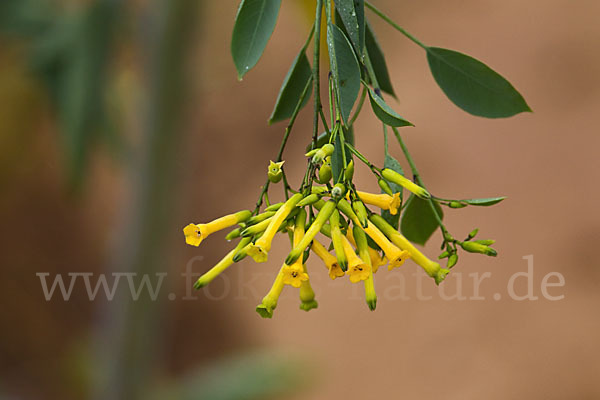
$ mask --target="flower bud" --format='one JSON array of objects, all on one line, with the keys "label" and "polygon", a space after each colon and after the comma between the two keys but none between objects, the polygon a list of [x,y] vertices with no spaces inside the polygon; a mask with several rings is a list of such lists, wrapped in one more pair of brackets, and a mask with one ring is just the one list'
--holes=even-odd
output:
[{"label": "flower bud", "polygon": [[301,256],[303,252],[309,245],[321,228],[329,219],[337,204],[333,201],[328,201],[323,207],[303,237],[289,254],[285,261],[286,265],[290,265]]},{"label": "flower bud", "polygon": [[312,161],[314,164],[318,164],[322,162],[325,158],[332,155],[334,150],[334,146],[331,144],[325,144],[325,145],[316,151],[313,156]]},{"label": "flower bud", "polygon": [[451,208],[457,209],[459,208],[463,208],[467,206],[467,205],[468,204],[457,201],[452,201],[447,205]]},{"label": "flower bud", "polygon": [[307,157],[311,157],[315,155],[320,149],[314,149],[309,151],[304,155]]},{"label": "flower bud", "polygon": [[348,164],[344,172],[344,177],[346,181],[351,181],[353,177],[354,173],[354,162],[352,159]]},{"label": "flower bud", "polygon": [[411,181],[400,174],[388,168],[386,168],[381,171],[382,177],[391,182],[395,183],[403,187],[413,193],[417,196],[422,199],[429,199],[431,196],[427,190]]},{"label": "flower bud", "polygon": [[447,263],[447,269],[449,269],[456,265],[456,264],[458,260],[458,255],[455,253],[449,256]]},{"label": "flower bud", "polygon": [[447,251],[445,251],[439,255],[438,258],[439,259],[441,259],[449,257],[450,253]]},{"label": "flower bud", "polygon": [[385,193],[391,196],[395,195],[394,194],[390,186],[387,181],[381,178],[378,180],[378,184],[380,187],[384,192]]},{"label": "flower bud", "polygon": [[481,244],[488,246],[493,244],[497,241],[490,239],[486,239],[488,240],[476,240],[473,242]]},{"label": "flower bud", "polygon": [[282,178],[283,174],[282,167],[285,161],[277,162],[270,161],[270,163],[268,169],[268,178],[270,182],[275,183],[279,182]]},{"label": "flower bud", "polygon": [[325,144],[321,149],[324,155],[324,158],[332,155],[335,149],[333,144]]},{"label": "flower bud", "polygon": [[225,237],[226,241],[230,241],[241,236],[241,234],[242,228],[240,227],[237,228],[229,232]]},{"label": "flower bud", "polygon": [[463,249],[468,252],[484,254],[490,256],[497,256],[496,250],[486,245],[474,242],[466,241],[460,244]]},{"label": "flower bud", "polygon": [[314,194],[322,194],[328,192],[328,188],[323,186],[312,186],[311,189],[311,193]]},{"label": "flower bud", "polygon": [[324,184],[330,181],[332,177],[332,171],[331,166],[323,164],[319,169],[319,176],[318,181],[319,183]]},{"label": "flower bud", "polygon": [[241,232],[241,236],[244,237],[250,237],[254,236],[259,233],[265,231],[269,224],[271,223],[272,217],[270,217],[260,222],[245,228]]},{"label": "flower bud", "polygon": [[250,225],[256,224],[265,220],[273,216],[276,212],[277,211],[267,211],[265,212],[252,217],[247,220],[247,224]]},{"label": "flower bud", "polygon": [[340,216],[338,210],[334,210],[329,219],[330,223],[330,235],[332,240],[332,244],[335,251],[338,264],[343,271],[347,271],[348,262],[347,257],[344,250],[343,243],[343,237],[342,233],[340,229]]},{"label": "flower bud", "polygon": [[283,201],[278,203],[276,203],[272,204],[265,208],[265,212],[274,211],[276,211],[284,205]]},{"label": "flower bud", "polygon": [[337,208],[338,206],[338,209],[355,223],[360,225],[360,220],[359,222],[358,218],[352,208],[352,207],[348,201],[344,199],[341,199],[338,203]]},{"label": "flower bud", "polygon": [[343,198],[346,193],[347,190],[344,184],[339,183],[335,185],[331,191],[331,195],[333,199],[338,200]]},{"label": "flower bud", "polygon": [[477,228],[473,230],[468,234],[468,238],[470,239],[474,238],[477,234],[479,230],[479,228]]},{"label": "flower bud", "polygon": [[309,195],[300,201],[297,205],[297,207],[302,207],[314,204],[315,203],[320,200],[320,199],[319,195],[315,194],[310,194],[312,195]]},{"label": "flower bud", "polygon": [[356,200],[352,202],[352,207],[358,218],[362,227],[365,228],[368,226],[368,214],[365,206],[363,202],[359,200]]}]

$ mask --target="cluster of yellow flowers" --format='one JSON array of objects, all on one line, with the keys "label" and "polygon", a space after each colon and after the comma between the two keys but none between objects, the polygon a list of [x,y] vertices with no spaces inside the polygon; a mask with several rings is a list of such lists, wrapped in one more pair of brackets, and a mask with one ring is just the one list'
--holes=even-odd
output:
[{"label": "cluster of yellow flowers", "polygon": [[[393,193],[386,181],[397,184],[422,198],[429,198],[429,192],[391,169],[381,169],[380,186],[388,193],[376,194],[356,190],[351,182],[353,164],[345,167],[346,184],[339,183],[332,186],[323,179],[325,185],[310,185],[291,195],[285,202],[269,205],[261,212],[242,211],[222,217],[205,224],[189,224],[183,230],[188,244],[198,246],[210,234],[223,229],[239,225],[225,237],[229,240],[239,238],[238,245],[210,270],[200,277],[194,286],[198,289],[205,286],[231,265],[249,256],[256,262],[261,263],[267,261],[272,242],[277,232],[290,234],[291,249],[276,277],[271,289],[255,310],[263,317],[271,318],[283,288],[288,285],[298,288],[301,302],[300,308],[307,311],[318,307],[305,263],[311,251],[321,259],[331,279],[341,278],[347,275],[351,283],[364,282],[366,302],[371,310],[375,309],[377,300],[375,292],[373,276],[382,265],[388,264],[388,271],[400,266],[410,258],[439,284],[449,271],[427,257],[381,216],[370,211],[366,205],[374,206],[393,215],[398,213],[401,202],[399,193]],[[307,154],[312,157],[312,164],[326,170],[333,146],[328,144]],[[276,163],[271,162],[268,169],[269,180],[274,183],[280,180],[282,162]],[[319,233],[330,242],[333,255],[318,237]]]}]

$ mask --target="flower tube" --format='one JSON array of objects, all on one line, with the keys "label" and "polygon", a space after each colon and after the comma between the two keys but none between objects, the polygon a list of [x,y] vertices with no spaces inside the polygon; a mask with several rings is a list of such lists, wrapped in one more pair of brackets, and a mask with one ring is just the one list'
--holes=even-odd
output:
[{"label": "flower tube", "polygon": [[[353,229],[353,235],[356,239],[357,247],[361,259],[365,260],[365,264],[371,267],[371,258],[368,250],[369,248],[365,232],[360,227],[355,225]],[[369,272],[368,277],[364,280],[365,294],[365,298],[368,306],[371,311],[374,311],[376,307],[377,299],[374,286],[374,281],[372,268],[369,268]]]},{"label": "flower tube", "polygon": [[246,210],[227,215],[205,224],[190,224],[183,228],[183,231],[188,245],[199,246],[202,241],[211,234],[218,231],[232,226],[238,223],[243,222],[249,218],[253,214],[249,211]]},{"label": "flower tube", "polygon": [[315,239],[313,239],[311,250],[323,261],[325,266],[329,272],[329,277],[333,280],[339,277],[343,277],[345,275],[344,272],[339,265],[336,256],[332,255],[320,242]]},{"label": "flower tube", "polygon": [[330,234],[335,252],[338,263],[343,272],[347,270],[348,262],[344,249],[342,240],[343,236],[340,227],[340,218],[338,210],[334,210],[331,215],[329,219],[330,223]]},{"label": "flower tube", "polygon": [[212,268],[204,274],[198,279],[194,285],[194,289],[199,289],[207,285],[213,280],[221,273],[225,270],[235,262],[233,258],[237,251],[243,248],[250,242],[251,238],[242,238],[236,247],[232,250],[220,261]]},{"label": "flower tube", "polygon": [[366,262],[360,257],[356,255],[354,249],[347,238],[343,237],[344,250],[348,259],[348,269],[346,273],[348,274],[351,282],[355,283],[359,282],[368,278],[372,271],[370,261]]},{"label": "flower tube", "polygon": [[401,266],[410,256],[410,252],[402,250],[393,243],[370,221],[366,229],[364,229],[365,233],[375,241],[383,251],[389,261],[388,270]]},{"label": "flower tube", "polygon": [[391,215],[396,215],[398,211],[401,204],[400,193],[396,193],[392,196],[385,194],[375,194],[359,191],[357,191],[358,196],[363,202],[377,207],[383,210],[389,210]]},{"label": "flower tube", "polygon": [[[370,260],[373,273],[376,273],[379,267],[385,265],[387,262],[385,256],[383,256],[376,250],[368,246],[367,248],[369,255]],[[353,246],[357,247],[352,230],[348,229],[346,236]]]},{"label": "flower tube", "polygon": [[386,168],[381,171],[381,175],[387,180],[393,183],[395,183],[403,187],[413,193],[420,198],[425,200],[430,198],[431,196],[427,190],[411,181],[400,174],[388,168]]},{"label": "flower tube", "polygon": [[290,265],[299,258],[322,227],[329,218],[336,207],[336,203],[330,200],[324,205],[319,213],[304,236],[293,249],[286,258],[286,264]]},{"label": "flower tube", "polygon": [[385,233],[395,245],[410,253],[410,255],[414,262],[423,268],[428,275],[434,278],[436,283],[438,284],[443,281],[449,270],[447,269],[442,269],[438,263],[429,259],[422,253],[407,239],[390,225],[379,215],[374,214],[370,216],[370,221]]},{"label": "flower tube", "polygon": [[250,244],[246,254],[250,255],[253,258],[255,262],[266,262],[268,258],[268,253],[271,247],[271,243],[274,237],[281,225],[303,196],[301,193],[297,193],[288,199],[281,208],[278,209],[275,215],[270,218],[272,218],[264,233],[254,244]]}]

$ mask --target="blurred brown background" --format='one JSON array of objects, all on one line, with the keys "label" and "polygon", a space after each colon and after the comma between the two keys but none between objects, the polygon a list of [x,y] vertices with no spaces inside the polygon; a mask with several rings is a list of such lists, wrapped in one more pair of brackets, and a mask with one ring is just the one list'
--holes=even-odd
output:
[{"label": "blurred brown background", "polygon": [[[244,374],[259,387],[258,398],[315,399],[402,398],[427,399],[595,399],[600,398],[600,352],[596,343],[600,333],[600,266],[596,259],[600,228],[597,112],[600,107],[600,3],[596,1],[495,1],[487,0],[399,2],[379,0],[374,3],[425,43],[458,50],[480,59],[511,81],[535,111],[502,121],[468,116],[448,101],[430,76],[423,51],[367,11],[386,56],[399,101],[393,107],[417,126],[401,130],[429,188],[439,196],[460,198],[508,195],[506,201],[492,208],[447,210],[446,223],[458,237],[479,226],[482,237],[497,238],[498,258],[465,255],[440,289],[424,279],[423,291],[431,300],[416,299],[417,267],[410,263],[392,273],[375,275],[379,300],[376,312],[368,311],[360,290],[337,280],[332,283],[314,259],[309,262],[320,308],[309,313],[300,312],[295,291],[286,290],[272,320],[262,320],[253,310],[269,288],[286,250],[275,247],[267,264],[241,263],[188,301],[189,283],[180,275],[189,264],[197,274],[208,270],[231,247],[217,234],[196,248],[185,245],[180,229],[188,223],[206,221],[235,210],[253,207],[270,158],[275,157],[285,124],[266,125],[282,79],[310,29],[310,7],[300,1],[283,1],[276,30],[258,66],[238,83],[228,47],[238,1],[139,1],[129,2],[115,22],[114,49],[95,58],[85,55],[92,66],[101,61],[105,77],[97,74],[115,127],[98,126],[94,119],[97,111],[86,87],[69,103],[57,103],[48,87],[58,86],[58,98],[71,87],[64,76],[53,81],[31,66],[32,50],[40,51],[32,33],[9,29],[0,36],[0,256],[5,275],[0,282],[0,399],[141,398],[144,389],[158,398],[252,398],[252,384],[235,380]],[[167,272],[157,301],[88,300],[83,283],[76,284],[70,300],[45,300],[37,273],[65,274],[76,272]],[[311,131],[309,106],[300,115],[284,157],[290,181],[295,187],[304,172],[303,150]],[[379,165],[383,157],[380,127],[367,106],[356,125],[356,145]],[[534,255],[533,288],[538,301],[516,301],[508,297],[507,284],[513,274],[527,271],[525,256]],[[69,117],[88,114],[79,131],[118,131],[125,147],[97,134],[88,148],[60,133]],[[444,300],[438,291],[453,295],[461,283],[464,296],[474,297],[471,273],[492,273],[481,285],[482,300]],[[553,302],[541,296],[541,281],[551,271],[563,274],[566,285],[549,289],[550,294],[566,296]],[[50,3],[57,15],[81,15],[94,1]],[[249,367],[239,374],[226,363],[222,370],[214,369],[223,360],[249,356]],[[377,188],[367,171],[360,169],[354,180],[369,190]],[[70,157],[73,147],[89,153],[87,167]],[[280,371],[294,365],[289,374],[251,375],[262,368]],[[42,1],[32,1],[35,18],[44,16]],[[111,27],[111,13],[105,12],[99,25]],[[426,249],[437,255],[438,233]],[[222,396],[207,397],[211,381]],[[405,278],[407,300],[400,297],[401,276]],[[515,286],[518,294],[527,292],[524,278]],[[54,73],[65,65],[64,61],[42,71]],[[402,159],[396,142],[391,153]],[[235,385],[241,394],[225,395]]]}]

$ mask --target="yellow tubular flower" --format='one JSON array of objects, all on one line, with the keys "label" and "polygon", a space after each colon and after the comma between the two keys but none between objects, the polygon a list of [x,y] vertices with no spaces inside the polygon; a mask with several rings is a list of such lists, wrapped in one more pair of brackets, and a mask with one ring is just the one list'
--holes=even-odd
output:
[{"label": "yellow tubular flower", "polygon": [[283,272],[283,283],[290,285],[297,288],[301,288],[300,287],[304,281],[308,281],[309,277],[307,273],[304,270],[301,265],[294,264],[290,266],[284,265],[282,272]]},{"label": "yellow tubular flower", "polygon": [[324,205],[306,233],[303,237],[288,255],[285,262],[290,265],[299,258],[322,227],[329,218],[334,210],[336,205],[335,202],[330,200]]},{"label": "yellow tubular flower", "polygon": [[392,170],[388,168],[386,168],[381,171],[382,177],[390,182],[395,183],[403,187],[417,196],[423,199],[428,199],[431,197],[428,191],[424,188],[416,184],[410,180],[406,178],[399,173]]},{"label": "yellow tubular flower", "polygon": [[205,224],[190,224],[183,228],[183,231],[188,245],[199,246],[202,241],[211,234],[218,231],[232,226],[248,219],[253,214],[249,211],[246,210],[227,215]]},{"label": "yellow tubular flower", "polygon": [[329,272],[329,277],[333,280],[339,277],[343,277],[345,274],[340,267],[337,262],[337,258],[329,252],[327,250],[322,244],[315,239],[313,239],[311,249],[324,263]]},{"label": "yellow tubular flower", "polygon": [[[354,232],[354,236],[356,236],[357,248],[361,259],[365,260],[365,264],[366,264],[372,267],[370,263],[371,258],[368,250],[369,248],[366,236],[364,232],[360,227],[355,225],[353,229]],[[370,310],[373,311],[376,307],[377,297],[375,292],[373,274],[372,268],[368,275],[367,279],[364,280],[365,294],[365,298]]]},{"label": "yellow tubular flower", "polygon": [[280,270],[270,290],[267,294],[262,300],[261,304],[256,307],[256,310],[259,315],[264,318],[272,318],[273,314],[273,310],[277,307],[278,299],[284,287],[284,277],[283,270],[284,264]]},{"label": "yellow tubular flower", "polygon": [[[371,263],[371,266],[374,274],[377,272],[379,267],[385,265],[387,262],[386,257],[381,255],[378,251],[374,249],[369,246],[368,251]],[[353,235],[352,230],[348,229],[346,236],[353,246],[357,247],[357,245]]]},{"label": "yellow tubular flower", "polygon": [[371,220],[378,228],[385,232],[393,243],[400,248],[408,252],[415,263],[422,267],[428,275],[434,278],[437,284],[443,281],[449,270],[440,268],[440,264],[429,259],[422,253],[407,239],[399,232],[397,231],[391,226],[381,217],[377,215],[372,215]]},{"label": "yellow tubular flower", "polygon": [[[305,271],[302,262],[302,258],[298,258],[292,265],[285,264],[282,268],[284,277],[283,280],[284,284],[287,284],[297,288],[301,287],[302,283],[309,280],[308,274]],[[293,234],[292,245],[295,245],[301,241],[304,234],[304,228],[306,216],[306,211],[302,209],[296,219]]]},{"label": "yellow tubular flower", "polygon": [[396,215],[398,211],[401,204],[400,197],[400,193],[396,193],[392,196],[385,194],[375,194],[359,191],[356,192],[361,200],[366,203],[380,208],[384,210],[389,210],[391,215]]},{"label": "yellow tubular flower", "polygon": [[283,222],[296,205],[302,198],[302,194],[298,193],[289,198],[280,209],[278,209],[275,215],[270,218],[272,218],[264,233],[254,244],[250,244],[247,253],[249,255],[253,258],[255,262],[266,262],[268,258],[268,253],[271,247],[271,243],[275,235]]},{"label": "yellow tubular flower", "polygon": [[244,247],[250,242],[251,238],[242,238],[236,247],[231,251],[221,260],[212,268],[200,277],[194,285],[194,289],[199,289],[207,285],[213,280],[221,273],[234,263],[233,257],[238,251]]},{"label": "yellow tubular flower", "polygon": [[399,248],[394,244],[370,221],[366,229],[364,229],[365,233],[375,241],[384,252],[389,261],[388,270],[401,266],[410,256],[410,253]]},{"label": "yellow tubular flower", "polygon": [[[310,311],[310,310],[318,307],[318,303],[315,299],[315,294],[310,284],[310,278],[302,282],[300,287],[299,294],[301,302],[300,309],[306,311]],[[306,265],[303,265],[304,272],[307,274]]]},{"label": "yellow tubular flower", "polygon": [[[300,309],[308,311],[319,306],[315,299],[315,294],[310,284],[310,279],[307,272],[306,266],[303,262],[303,257],[301,257],[295,261],[294,266],[299,266],[306,276],[307,280],[301,280],[299,294],[301,302]],[[296,216],[292,243],[295,247],[301,241],[305,233],[306,215],[306,211],[302,207]]]},{"label": "yellow tubular flower", "polygon": [[339,211],[334,210],[330,217],[330,234],[338,263],[338,264],[343,271],[346,271],[348,263],[345,253],[343,245],[343,236],[339,225],[340,221]]},{"label": "yellow tubular flower", "polygon": [[367,279],[372,272],[370,264],[363,261],[360,257],[356,255],[354,249],[347,238],[343,236],[343,243],[345,252],[348,259],[348,269],[346,273],[348,274],[352,283],[356,283],[363,280]]}]

